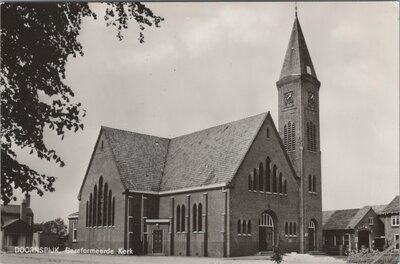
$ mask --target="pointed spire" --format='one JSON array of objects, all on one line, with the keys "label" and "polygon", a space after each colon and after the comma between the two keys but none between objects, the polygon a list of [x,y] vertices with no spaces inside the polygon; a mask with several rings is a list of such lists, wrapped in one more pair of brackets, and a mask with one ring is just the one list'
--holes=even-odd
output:
[{"label": "pointed spire", "polygon": [[296,3],[295,12],[295,18],[289,42],[284,61],[280,76],[280,80],[287,76],[307,74],[317,78],[313,64],[309,53],[307,47],[301,28],[297,15],[297,5]]}]

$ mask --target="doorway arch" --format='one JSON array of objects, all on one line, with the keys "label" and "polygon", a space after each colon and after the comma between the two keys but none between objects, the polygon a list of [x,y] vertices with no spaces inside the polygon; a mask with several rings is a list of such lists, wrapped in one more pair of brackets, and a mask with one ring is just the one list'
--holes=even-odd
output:
[{"label": "doorway arch", "polygon": [[277,223],[275,215],[271,212],[269,211],[265,211],[267,212],[262,213],[259,219],[259,251],[272,251],[273,247],[276,243],[276,237],[275,230]]},{"label": "doorway arch", "polygon": [[308,246],[309,251],[316,251],[318,250],[317,245],[318,244],[317,237],[317,222],[315,219],[311,219],[309,223],[308,230],[308,234],[309,248]]}]

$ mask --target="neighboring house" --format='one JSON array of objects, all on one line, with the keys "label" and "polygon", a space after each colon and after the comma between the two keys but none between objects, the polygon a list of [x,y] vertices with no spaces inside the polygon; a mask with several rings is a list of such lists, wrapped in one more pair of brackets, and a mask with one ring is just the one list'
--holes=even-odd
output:
[{"label": "neighboring house", "polygon": [[[390,246],[394,241],[399,239],[400,234],[399,227],[400,223],[399,214],[400,208],[399,210],[400,205],[399,196],[396,196],[382,211],[379,215],[380,218],[384,224],[385,228],[384,229],[384,235],[386,239],[386,246]],[[396,248],[399,249],[399,245],[397,245]]]},{"label": "neighboring house", "polygon": [[33,212],[30,207],[30,196],[26,195],[22,201],[21,205],[1,205],[1,233],[2,249],[6,251],[14,251],[14,247],[19,247],[32,246],[33,224]]},{"label": "neighboring house", "polygon": [[105,127],[101,129],[78,195],[79,203],[78,228],[74,231],[76,216],[70,217],[71,242],[75,237],[79,248],[115,249],[122,248],[137,254],[154,254],[196,256],[229,256],[252,255],[262,251],[270,251],[278,244],[286,252],[306,252],[322,250],[321,156],[320,148],[319,93],[320,83],[317,78],[297,16],[296,15],[279,80],[276,84],[278,89],[279,123],[277,128],[269,112],[171,139],[147,135]]},{"label": "neighboring house", "polygon": [[324,247],[324,251],[330,254],[343,254],[344,250],[360,249],[367,248],[374,248],[375,239],[380,238],[384,233],[384,227],[382,222],[373,208],[379,210],[383,206],[364,206],[366,207],[355,209],[351,209],[331,211],[323,211],[323,227]]},{"label": "neighboring house", "polygon": [[75,212],[75,213],[69,215],[68,218],[69,222],[68,225],[68,247],[76,249],[77,247],[77,234],[78,222],[79,212]]}]

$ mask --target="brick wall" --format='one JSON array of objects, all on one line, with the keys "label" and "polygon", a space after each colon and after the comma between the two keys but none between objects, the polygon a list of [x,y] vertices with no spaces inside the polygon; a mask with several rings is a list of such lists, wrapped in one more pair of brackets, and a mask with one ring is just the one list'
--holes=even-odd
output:
[{"label": "brick wall", "polygon": [[[274,223],[274,227],[276,235],[276,243],[279,238],[279,245],[284,252],[299,251],[299,231],[297,231],[297,236],[285,236],[285,222],[295,222],[299,228],[299,182],[295,179],[282,150],[279,144],[278,137],[273,131],[272,119],[267,119],[242,163],[233,182],[233,187],[230,192],[230,256],[253,255],[259,251],[259,237],[258,226],[259,220],[263,212],[270,210],[278,217]],[[254,192],[248,190],[248,175],[252,172],[254,168],[258,168],[260,161],[264,163],[268,156],[271,160],[271,167],[275,164],[284,177],[287,181],[287,195],[274,194],[263,192]],[[251,220],[251,236],[239,236],[237,230],[237,223],[239,219]],[[267,128],[269,128],[270,138],[266,138],[267,132]]]},{"label": "brick wall", "polygon": [[[78,247],[89,248],[106,249],[110,248],[116,250],[124,247],[125,201],[124,189],[120,179],[119,174],[114,161],[113,156],[103,132],[99,137],[91,164],[81,192],[81,199],[79,203],[78,240]],[[89,199],[89,195],[93,192],[94,185],[98,184],[100,176],[103,176],[104,180],[104,184],[107,182],[109,190],[112,189],[112,194],[115,198],[115,213],[114,226],[100,227],[86,227],[86,203]],[[101,141],[103,141],[103,149],[101,149]]]}]

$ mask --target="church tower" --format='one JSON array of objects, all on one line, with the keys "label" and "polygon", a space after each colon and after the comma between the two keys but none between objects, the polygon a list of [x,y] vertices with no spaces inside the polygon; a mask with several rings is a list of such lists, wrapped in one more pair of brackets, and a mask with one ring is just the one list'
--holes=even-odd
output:
[{"label": "church tower", "polygon": [[300,201],[300,216],[299,220],[300,230],[300,252],[318,251],[322,251],[322,211],[321,188],[321,163],[320,140],[319,103],[319,91],[320,83],[317,77],[302,31],[296,12],[294,23],[279,80],[277,84],[279,99],[279,132],[297,175],[301,178]]}]

